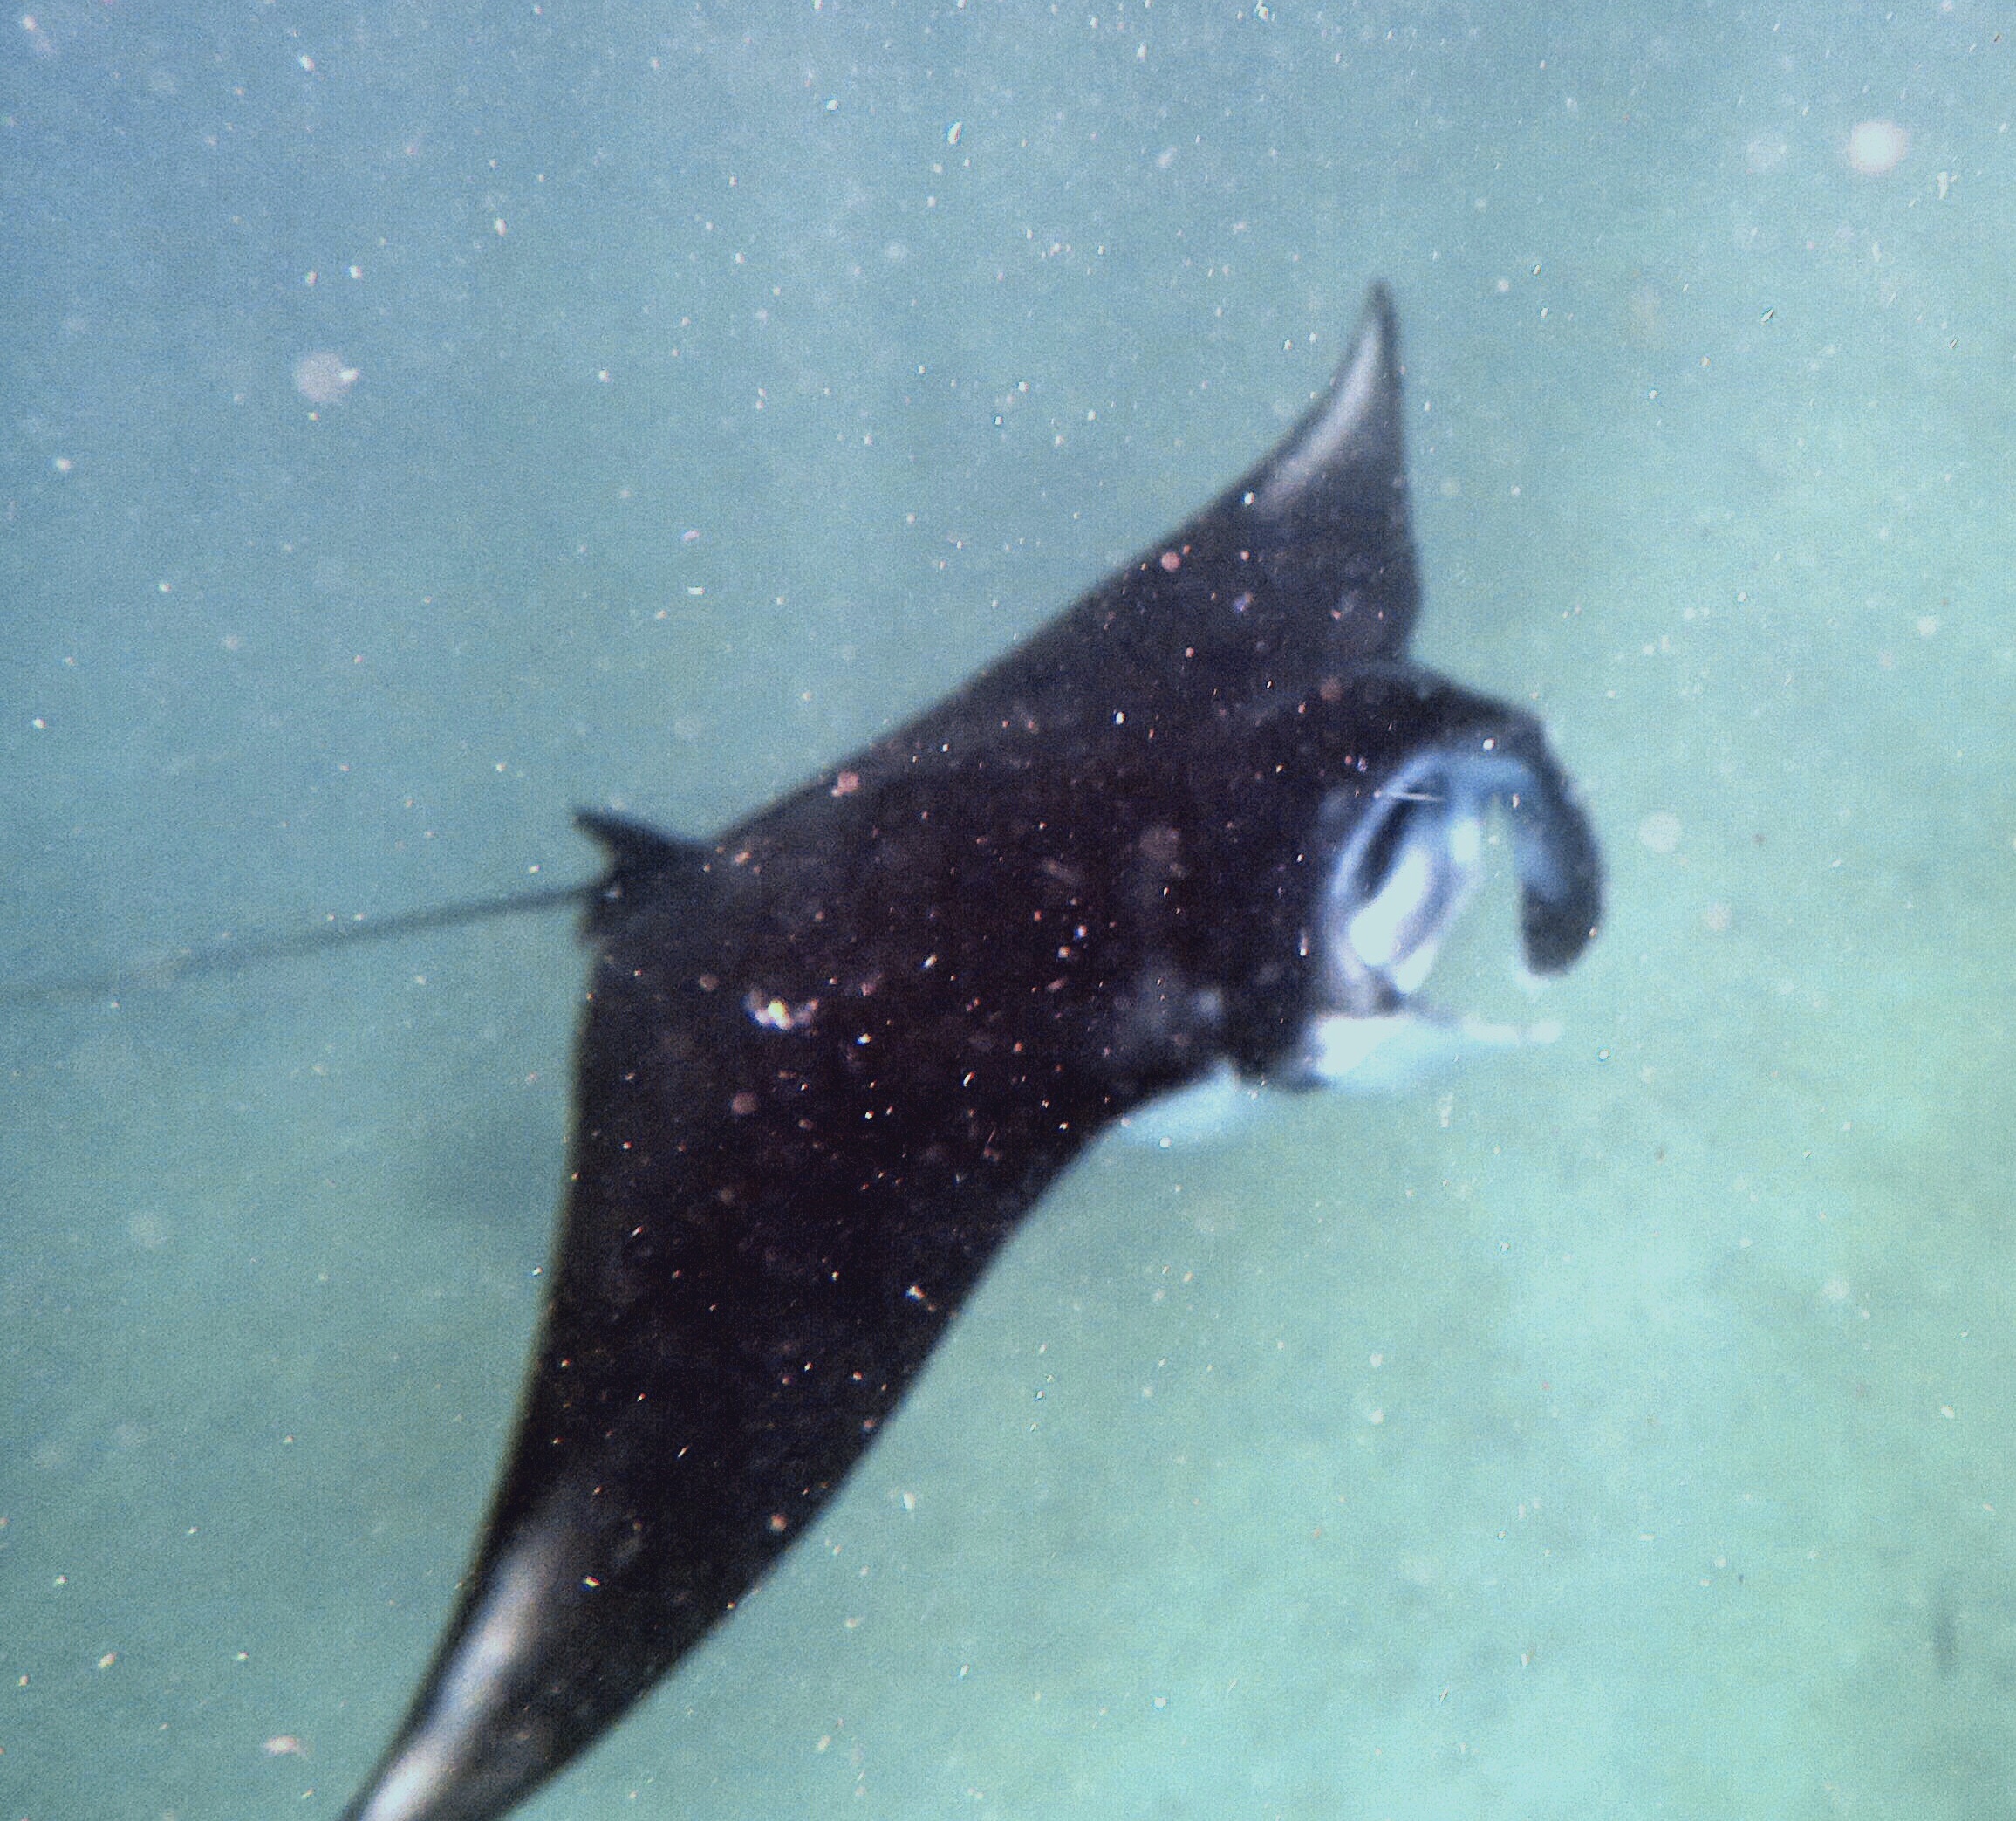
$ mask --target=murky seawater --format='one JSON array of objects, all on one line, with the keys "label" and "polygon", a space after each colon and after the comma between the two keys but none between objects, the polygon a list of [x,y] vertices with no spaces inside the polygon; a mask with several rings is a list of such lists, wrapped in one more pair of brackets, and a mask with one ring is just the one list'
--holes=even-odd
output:
[{"label": "murky seawater", "polygon": [[[691,832],[734,818],[953,683],[1248,464],[1328,375],[1370,277],[1395,284],[1406,335],[1426,661],[1546,715],[1604,832],[1614,908],[1596,950],[1540,1004],[1557,1043],[1459,1065],[1385,1098],[1302,1097],[1189,1147],[1104,1147],[1032,1219],[847,1495],[747,1611],[528,1815],[1184,1817],[1982,1814],[2006,1807],[2016,1765],[2016,1326],[2009,1115],[2016,798],[2011,786],[2015,41],[1991,8],[1523,16],[1501,9],[1128,5],[581,10],[233,11],[40,5],[8,28],[0,116],[6,870],[0,951],[14,977],[588,873],[572,805],[608,803]],[[0,1807],[10,1817],[333,1814],[378,1753],[425,1661],[479,1518],[518,1388],[559,1181],[579,961],[554,917],[5,1017],[0,1345]],[[1442,994],[1515,996],[1503,904],[1484,905]]]}]

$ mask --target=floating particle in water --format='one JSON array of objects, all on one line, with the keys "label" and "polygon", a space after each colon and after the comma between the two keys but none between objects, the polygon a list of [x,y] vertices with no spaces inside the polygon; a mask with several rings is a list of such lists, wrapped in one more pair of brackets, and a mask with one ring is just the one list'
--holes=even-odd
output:
[{"label": "floating particle in water", "polygon": [[1880,175],[1894,170],[1907,154],[1910,140],[1905,128],[1885,119],[1859,122],[1850,131],[1845,153],[1849,168],[1860,175]]},{"label": "floating particle in water", "polygon": [[1679,818],[1671,811],[1660,811],[1647,816],[1639,825],[1638,836],[1643,845],[1655,854],[1670,854],[1678,848],[1681,839],[1682,826]]},{"label": "floating particle in water", "polygon": [[1746,145],[1745,160],[1747,169],[1753,175],[1765,175],[1777,170],[1785,165],[1789,156],[1789,147],[1785,139],[1777,134],[1767,132],[1753,136]]},{"label": "floating particle in water", "polygon": [[325,349],[306,353],[296,362],[292,373],[295,388],[316,407],[331,407],[342,401],[360,376],[358,369],[348,366],[338,353]]}]

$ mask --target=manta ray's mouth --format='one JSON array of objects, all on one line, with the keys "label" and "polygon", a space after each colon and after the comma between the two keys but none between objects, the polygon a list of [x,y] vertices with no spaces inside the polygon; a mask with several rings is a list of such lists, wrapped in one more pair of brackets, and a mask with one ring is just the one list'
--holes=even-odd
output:
[{"label": "manta ray's mouth", "polygon": [[1302,1065],[1311,1085],[1361,1079],[1375,1051],[1392,1064],[1391,1039],[1404,1033],[1404,1051],[1438,1052],[1459,1044],[1500,1046],[1548,1039],[1553,1030],[1454,1015],[1427,1004],[1420,996],[1446,936],[1474,895],[1485,873],[1487,824],[1495,808],[1509,823],[1521,897],[1525,959],[1533,973],[1555,971],[1555,925],[1578,912],[1581,826],[1552,768],[1503,750],[1489,737],[1463,746],[1431,748],[1410,756],[1378,789],[1372,807],[1360,815],[1335,861],[1321,904],[1318,937],[1323,975],[1319,1010],[1309,1024]]}]

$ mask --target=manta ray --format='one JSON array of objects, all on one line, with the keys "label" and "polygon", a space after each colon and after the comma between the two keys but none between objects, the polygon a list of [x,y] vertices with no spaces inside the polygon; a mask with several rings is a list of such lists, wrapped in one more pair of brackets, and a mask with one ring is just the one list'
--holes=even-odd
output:
[{"label": "manta ray", "polygon": [[1396,311],[1376,286],[1335,380],[1274,451],[1212,503],[932,709],[722,833],[691,840],[602,812],[578,818],[607,855],[584,917],[588,962],[564,1204],[522,1410],[480,1542],[431,1669],[347,1821],[492,1821],[595,1742],[722,1620],[820,1514],[888,1421],[1001,1244],[1090,1142],[1147,1102],[1220,1071],[1291,1088],[1336,1079],[1373,1030],[1411,1017],[1439,942],[1477,877],[1489,816],[1510,826],[1525,963],[1540,974],[1567,968],[1596,929],[1602,869],[1589,825],[1534,717],[1426,671],[1406,656],[1421,593],[1408,507]]}]

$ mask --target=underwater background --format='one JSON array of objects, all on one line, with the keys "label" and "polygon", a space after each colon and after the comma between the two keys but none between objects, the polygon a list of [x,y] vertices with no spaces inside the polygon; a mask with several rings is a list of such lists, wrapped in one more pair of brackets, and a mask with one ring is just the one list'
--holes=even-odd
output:
[{"label": "underwater background", "polygon": [[[1404,330],[1425,662],[1543,715],[1605,839],[1611,908],[1586,961],[1528,1009],[1506,895],[1478,905],[1432,996],[1559,1022],[1553,1044],[1456,1058],[1384,1094],[1271,1097],[1224,1131],[1099,1147],[1029,1220],[891,1430],[771,1582],[527,1817],[1436,1818],[2004,1814],[2016,1807],[2016,12],[2008,4],[1558,6],[1193,3],[173,4],[34,0],[0,28],[0,963],[9,982],[120,966],[195,943],[591,876],[577,804],[700,833],[741,816],[956,683],[1242,472],[1326,381],[1373,277],[1395,285]],[[582,958],[560,914],[0,1013],[0,1818],[334,1816],[383,1748],[428,1658],[483,1510],[524,1370],[559,1188]]]}]

